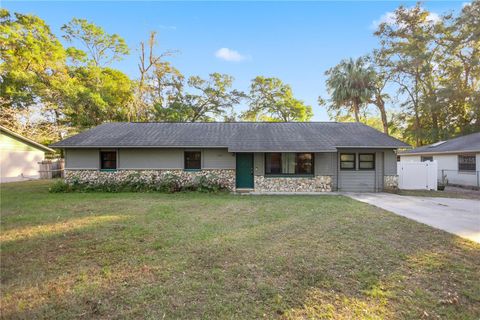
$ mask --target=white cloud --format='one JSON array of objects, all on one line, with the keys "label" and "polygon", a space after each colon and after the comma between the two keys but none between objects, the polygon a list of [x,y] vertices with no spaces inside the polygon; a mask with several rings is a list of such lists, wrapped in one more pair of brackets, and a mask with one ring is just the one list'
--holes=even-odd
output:
[{"label": "white cloud", "polygon": [[[394,25],[396,22],[396,17],[394,12],[387,12],[381,16],[379,20],[374,20],[371,25],[371,28],[376,30],[379,26],[380,24],[385,23],[390,25]],[[435,23],[440,22],[441,18],[438,14],[434,12],[430,12],[428,18],[427,16],[427,21],[432,22],[430,23]]]},{"label": "white cloud", "polygon": [[220,48],[215,52],[215,56],[220,59],[231,62],[239,62],[247,59],[247,56],[245,56],[241,54],[237,51],[227,48]]},{"label": "white cloud", "polygon": [[462,4],[462,8],[465,8],[463,7],[467,6],[471,5],[471,2],[463,2]]}]

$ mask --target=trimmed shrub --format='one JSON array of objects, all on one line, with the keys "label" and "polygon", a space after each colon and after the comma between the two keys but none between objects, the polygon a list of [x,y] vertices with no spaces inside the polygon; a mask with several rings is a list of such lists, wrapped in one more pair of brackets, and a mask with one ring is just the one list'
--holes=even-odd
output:
[{"label": "trimmed shrub", "polygon": [[72,178],[69,182],[61,181],[57,182],[48,190],[53,193],[68,192],[78,191],[76,192],[157,192],[168,193],[193,191],[200,192],[213,192],[228,191],[228,186],[221,182],[221,179],[214,175],[208,175],[196,176],[191,182],[183,183],[181,177],[174,174],[166,174],[162,176],[153,174],[149,175],[142,175],[137,172],[132,172],[126,179],[120,180],[116,180],[113,176],[103,181],[97,181],[81,182],[76,178]]}]

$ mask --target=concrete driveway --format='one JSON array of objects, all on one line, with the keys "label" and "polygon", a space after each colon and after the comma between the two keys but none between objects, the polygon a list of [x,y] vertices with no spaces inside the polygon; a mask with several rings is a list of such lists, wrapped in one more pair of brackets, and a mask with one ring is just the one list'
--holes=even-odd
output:
[{"label": "concrete driveway", "polygon": [[362,202],[368,203],[397,214],[428,225],[457,235],[464,238],[480,243],[480,200],[428,197],[403,196],[386,193],[345,193],[345,195]]}]

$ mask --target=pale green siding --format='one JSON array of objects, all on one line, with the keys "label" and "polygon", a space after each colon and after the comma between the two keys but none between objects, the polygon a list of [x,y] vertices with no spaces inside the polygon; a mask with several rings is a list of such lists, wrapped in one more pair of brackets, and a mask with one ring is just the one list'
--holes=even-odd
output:
[{"label": "pale green siding", "polygon": [[10,134],[2,132],[0,132],[0,150],[4,151],[8,150],[13,151],[39,151],[39,148],[36,148],[13,136],[9,135]]}]

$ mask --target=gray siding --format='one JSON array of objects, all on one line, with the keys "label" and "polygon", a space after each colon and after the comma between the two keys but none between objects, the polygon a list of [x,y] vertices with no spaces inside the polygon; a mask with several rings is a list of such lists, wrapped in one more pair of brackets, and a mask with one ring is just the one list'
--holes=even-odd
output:
[{"label": "gray siding", "polygon": [[336,171],[336,153],[316,153],[315,156],[315,175],[334,175]]},{"label": "gray siding", "polygon": [[384,153],[384,174],[387,175],[397,175],[397,158],[396,153],[392,150],[385,150]]},{"label": "gray siding", "polygon": [[315,153],[315,164],[314,162],[315,169],[315,175],[323,175],[332,176],[332,189],[335,190],[337,189],[337,153]]},{"label": "gray siding", "polygon": [[65,149],[65,169],[99,169],[99,153],[98,149]]},{"label": "gray siding", "polygon": [[236,165],[236,159],[235,154],[231,153],[226,149],[203,149],[203,156],[202,161],[203,159],[202,167],[205,169],[235,169]]},{"label": "gray siding", "polygon": [[360,192],[371,192],[375,191],[375,171],[347,171],[343,170],[345,171],[340,171],[339,177],[338,186],[339,191]]},{"label": "gray siding", "polygon": [[[119,169],[184,169],[184,152],[186,149],[119,149]],[[189,150],[200,150],[202,153],[202,169],[235,169],[235,158],[233,154],[228,152],[227,149],[188,149]]]},{"label": "gray siding", "polygon": [[376,190],[374,191],[381,191],[383,190],[384,180],[383,178],[384,174],[384,152],[376,152],[375,155],[375,170],[376,174],[375,179],[375,184]]},{"label": "gray siding", "polygon": [[[380,150],[374,149],[343,149],[337,153],[356,153],[357,170],[353,171],[347,170],[342,170],[338,169],[338,189],[341,191],[351,191],[355,192],[360,191],[382,191],[384,186],[384,175],[392,175],[396,174],[396,155],[392,149],[384,149]],[[375,153],[375,171],[366,171],[358,170],[359,153]],[[338,156],[337,164],[340,169],[340,157]]]},{"label": "gray siding", "polygon": [[183,169],[183,149],[118,149],[118,161],[117,168],[120,169]]},{"label": "gray siding", "polygon": [[265,154],[263,153],[254,153],[254,175],[258,176],[262,176],[265,174],[264,165],[264,160]]}]

